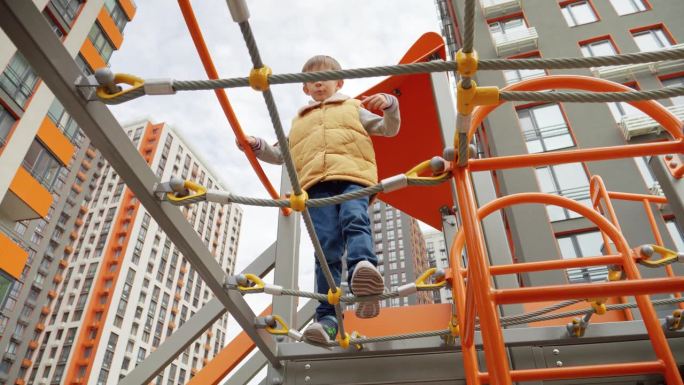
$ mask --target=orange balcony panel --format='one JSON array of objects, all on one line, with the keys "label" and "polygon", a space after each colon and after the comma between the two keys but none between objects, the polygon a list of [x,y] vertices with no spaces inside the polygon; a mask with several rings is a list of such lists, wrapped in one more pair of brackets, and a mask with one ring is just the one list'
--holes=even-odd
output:
[{"label": "orange balcony panel", "polygon": [[51,291],[48,291],[48,297],[51,299],[53,299],[57,297],[57,292],[53,290],[49,290]]},{"label": "orange balcony panel", "polygon": [[29,348],[34,350],[38,348],[38,341],[34,340],[31,340],[28,345]]},{"label": "orange balcony panel", "polygon": [[10,238],[0,232],[0,269],[16,279],[19,279],[28,258],[28,252],[24,250]]},{"label": "orange balcony panel", "polygon": [[46,326],[42,323],[37,323],[35,327],[35,330],[39,332],[40,332],[44,331],[45,327]]},{"label": "orange balcony panel", "polygon": [[106,8],[103,7],[97,17],[97,20],[110,41],[114,46],[118,50],[121,46],[123,39],[123,37],[121,33],[118,29],[115,23],[111,17],[108,13]]},{"label": "orange balcony panel", "polygon": [[174,329],[176,326],[175,322],[171,321],[168,324],[168,328],[170,329]]},{"label": "orange balcony panel", "polygon": [[93,347],[95,344],[95,340],[89,339],[82,344],[86,347]]},{"label": "orange balcony panel", "polygon": [[66,269],[64,268],[68,267],[68,261],[64,259],[60,259],[59,262],[59,267],[62,269]]},{"label": "orange balcony panel", "polygon": [[83,172],[79,171],[76,175],[77,179],[81,181],[82,182],[86,180],[87,178],[87,177]]},{"label": "orange balcony panel", "polygon": [[82,218],[77,218],[74,223],[76,227],[79,227],[83,225],[84,221]]},{"label": "orange balcony panel", "polygon": [[136,12],[136,6],[132,0],[118,0],[119,4],[123,10],[129,20],[132,20]]},{"label": "orange balcony panel", "polygon": [[181,288],[185,285],[184,284],[182,280],[178,280],[177,282],[177,286],[180,288]]},{"label": "orange balcony panel", "polygon": [[41,315],[47,315],[51,312],[50,311],[49,307],[45,306],[44,305],[41,309]]},{"label": "orange balcony panel", "polygon": [[79,213],[83,214],[87,213],[88,209],[89,208],[85,205],[81,205],[79,209]]},{"label": "orange balcony panel", "polygon": [[53,281],[54,283],[58,284],[62,282],[63,281],[63,277],[59,274],[58,274],[54,276]]},{"label": "orange balcony panel", "polygon": [[66,245],[64,249],[65,254],[70,255],[74,250],[73,246],[69,245]]},{"label": "orange balcony panel", "polygon": [[174,297],[176,300],[180,300],[181,298],[181,297],[180,293],[176,293],[174,296]]},{"label": "orange balcony panel", "polygon": [[197,374],[198,372],[199,371],[195,368],[192,368],[191,371],[191,373],[193,376]]},{"label": "orange balcony panel", "polygon": [[86,39],[83,44],[80,50],[81,54],[85,60],[94,71],[107,65],[97,50],[89,39]]},{"label": "orange balcony panel", "polygon": [[86,156],[91,159],[95,158],[96,154],[96,152],[92,149],[88,148],[85,153]]},{"label": "orange balcony panel", "polygon": [[25,368],[29,368],[32,364],[32,361],[28,359],[23,359],[21,363],[21,367]]},{"label": "orange balcony panel", "polygon": [[210,361],[208,358],[204,358],[203,361],[203,366],[207,366]]},{"label": "orange balcony panel", "polygon": [[210,344],[206,343],[208,344],[204,344],[204,349],[207,350],[207,351],[211,349],[211,348]]},{"label": "orange balcony panel", "polygon": [[208,332],[207,330],[207,335],[208,337],[212,337],[213,335],[213,333],[210,329]]},{"label": "orange balcony panel", "polygon": [[83,168],[89,171],[92,166],[91,162],[88,162],[90,161],[84,159],[81,164],[82,164]]},{"label": "orange balcony panel", "polygon": [[15,385],[25,385],[25,382],[23,378],[18,378],[17,380],[16,378]]},{"label": "orange balcony panel", "polygon": [[75,151],[75,147],[62,133],[52,121],[51,119],[46,116],[43,120],[39,128],[37,135],[38,138],[58,160],[62,165],[67,166],[69,163]]},{"label": "orange balcony panel", "polygon": [[172,307],[171,309],[171,313],[175,315],[176,314],[178,314],[179,310],[177,307]]},{"label": "orange balcony panel", "polygon": [[78,239],[78,232],[74,231],[73,231],[71,232],[70,233],[70,239],[74,240]]},{"label": "orange balcony panel", "polygon": [[72,186],[72,190],[78,193],[82,192],[82,188],[79,184],[75,183]]},{"label": "orange balcony panel", "polygon": [[0,210],[7,219],[13,221],[18,221],[28,219],[44,218],[48,214],[52,201],[52,196],[48,190],[42,185],[27,171],[23,167],[19,167],[12,181],[8,192],[0,205]]},{"label": "orange balcony panel", "polygon": [[180,273],[184,274],[187,273],[188,270],[186,266],[182,266],[180,269]]}]

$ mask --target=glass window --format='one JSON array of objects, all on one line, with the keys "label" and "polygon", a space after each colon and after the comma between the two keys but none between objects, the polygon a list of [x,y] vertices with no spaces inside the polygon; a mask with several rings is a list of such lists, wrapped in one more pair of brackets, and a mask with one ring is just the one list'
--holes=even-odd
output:
[{"label": "glass window", "polygon": [[594,22],[598,20],[593,8],[589,2],[590,1],[576,1],[566,5],[561,8],[562,13],[567,23],[570,27]]},{"label": "glass window", "polygon": [[617,13],[621,16],[625,15],[644,11],[648,10],[648,8],[644,1],[645,0],[610,0]]},{"label": "glass window", "polygon": [[79,127],[75,121],[65,110],[61,103],[56,99],[55,99],[52,104],[48,111],[48,116],[52,121],[64,134],[73,144],[78,137]]},{"label": "glass window", "polygon": [[633,37],[635,41],[641,52],[652,51],[661,49],[666,48],[672,46],[672,43],[662,28],[656,28],[634,33],[633,32]]},{"label": "glass window", "polygon": [[[594,231],[557,238],[558,245],[563,259],[579,258],[584,257],[598,256],[602,254],[601,249],[603,245],[603,240],[599,231]],[[608,274],[608,270],[606,266],[590,266],[592,267],[572,268],[566,270],[569,283],[587,283],[607,280]]]},{"label": "glass window", "polygon": [[5,69],[0,76],[0,86],[19,107],[23,109],[31,96],[38,79],[38,77],[30,66],[28,62],[20,52],[16,52]]},{"label": "glass window", "polygon": [[[503,73],[506,83],[506,84],[510,84],[522,81],[523,80],[540,77],[546,75],[546,71],[542,69],[522,69],[518,70],[504,70]],[[527,58],[539,58],[539,55],[535,55],[524,57]]]},{"label": "glass window", "polygon": [[128,21],[127,17],[119,4],[117,0],[105,0],[105,6],[113,20],[118,29],[118,30],[122,32]]},{"label": "glass window", "polygon": [[[589,192],[589,180],[581,163],[566,164],[537,168],[536,173],[542,192],[560,195],[577,201],[589,207],[592,207]],[[556,221],[580,217],[580,215],[561,207],[546,205],[547,212],[551,221]]]},{"label": "glass window", "polygon": [[9,135],[11,129],[16,121],[14,117],[4,106],[0,105],[0,148],[5,146],[6,140]]},{"label": "glass window", "polygon": [[489,24],[489,30],[495,42],[508,40],[525,35],[529,33],[527,25],[522,17],[494,22]]},{"label": "glass window", "polygon": [[113,45],[105,35],[98,23],[95,23],[92,28],[88,36],[90,41],[91,41],[96,49],[100,54],[105,62],[108,62],[114,50]]},{"label": "glass window", "polygon": [[71,25],[85,0],[51,0],[50,3],[57,11],[67,25]]},{"label": "glass window", "polygon": [[[661,80],[662,85],[666,87],[679,87],[684,86],[684,77],[670,78],[672,79]],[[684,106],[684,96],[677,96],[670,99],[674,105],[679,105]],[[0,120],[0,133],[1,131],[1,127],[2,123]]]},{"label": "glass window", "polygon": [[617,54],[617,50],[610,39],[601,40],[595,41],[581,45],[580,49],[583,56],[586,57],[609,56]]},{"label": "glass window", "polygon": [[557,104],[550,104],[519,110],[518,115],[520,123],[529,153],[535,153],[551,151],[574,146],[574,142],[570,134],[566,123],[560,108]]},{"label": "glass window", "polygon": [[37,180],[49,190],[51,190],[53,184],[62,166],[60,164],[57,160],[39,141],[34,140],[27,153],[23,162],[24,168]]},{"label": "glass window", "polygon": [[616,123],[620,123],[624,116],[641,116],[646,115],[645,113],[628,103],[624,102],[609,102],[611,103],[606,103]]}]

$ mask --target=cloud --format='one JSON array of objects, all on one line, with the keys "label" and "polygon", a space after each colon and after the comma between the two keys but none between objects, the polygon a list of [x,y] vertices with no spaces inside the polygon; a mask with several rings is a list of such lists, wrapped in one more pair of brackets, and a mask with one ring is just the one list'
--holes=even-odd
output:
[{"label": "cloud", "polygon": [[[250,23],[264,63],[270,66],[275,73],[299,72],[303,63],[314,54],[324,53],[336,57],[346,69],[396,64],[413,42],[425,32],[439,30],[434,1],[422,0],[318,0],[262,0],[248,2],[251,14]],[[237,194],[263,198],[268,197],[244,156],[234,145],[234,136],[213,93],[209,91],[179,92],[172,96],[148,96],[111,108],[121,122],[149,117],[155,122],[166,122],[174,126],[193,146],[230,190]],[[144,78],[207,79],[177,5],[167,0],[138,0],[138,11],[135,19],[126,27],[123,47],[112,56],[111,65],[114,72],[132,73]],[[247,76],[252,65],[238,26],[231,19],[225,0],[204,0],[192,2],[196,15],[220,76],[224,78]],[[240,270],[276,239],[277,211],[271,208],[257,208],[245,206],[236,271]],[[275,135],[262,96],[250,88],[226,90],[244,132],[275,142]],[[272,86],[283,126],[288,131],[291,117],[306,100],[299,84]],[[300,289],[313,290],[313,252],[303,224],[300,256]],[[345,81],[344,92],[354,96],[381,80],[377,78]],[[280,183],[280,167],[263,164],[268,176],[277,189]],[[269,302],[269,297],[249,299],[257,312]],[[231,322],[231,331],[237,332],[236,324]]]}]

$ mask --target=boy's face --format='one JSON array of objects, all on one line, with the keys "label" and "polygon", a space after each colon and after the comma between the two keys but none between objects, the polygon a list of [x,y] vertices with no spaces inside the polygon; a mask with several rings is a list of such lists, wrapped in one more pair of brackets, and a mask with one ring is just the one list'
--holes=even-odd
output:
[{"label": "boy's face", "polygon": [[[335,94],[343,85],[343,80],[328,80],[326,81],[322,81],[310,82],[304,83],[303,90],[305,94],[310,96],[316,101],[320,102],[325,100]],[[319,68],[309,72],[321,71],[328,70],[323,68]]]}]

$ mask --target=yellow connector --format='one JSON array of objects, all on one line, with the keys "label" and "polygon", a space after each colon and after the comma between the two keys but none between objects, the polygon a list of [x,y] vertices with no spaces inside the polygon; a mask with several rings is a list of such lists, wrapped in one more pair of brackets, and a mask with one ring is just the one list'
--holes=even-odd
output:
[{"label": "yellow connector", "polygon": [[457,64],[457,70],[460,75],[466,77],[473,77],[476,73],[478,68],[478,64],[479,58],[477,52],[473,50],[473,52],[469,53],[464,53],[461,49],[456,52],[455,60]]},{"label": "yellow connector", "polygon": [[269,83],[268,79],[272,72],[271,67],[264,66],[260,68],[255,68],[251,70],[248,79],[250,85],[254,90],[261,91],[266,91],[269,87]]},{"label": "yellow connector", "polygon": [[338,304],[342,295],[342,291],[341,288],[336,288],[336,290],[334,293],[330,288],[327,294],[327,297],[329,304],[334,305]]},{"label": "yellow connector", "polygon": [[339,343],[341,348],[347,349],[349,347],[350,343],[350,335],[347,333],[346,332],[344,338],[341,337],[343,336],[340,336]]},{"label": "yellow connector", "polygon": [[308,195],[306,191],[302,190],[302,193],[298,195],[292,194],[291,194],[289,198],[290,200],[290,207],[294,210],[300,212],[304,210],[306,206],[306,202],[308,199]]},{"label": "yellow connector", "polygon": [[499,91],[498,87],[478,87],[474,81],[471,81],[471,87],[467,89],[464,89],[460,80],[457,86],[457,109],[460,114],[465,115],[471,114],[474,107],[481,105],[490,105],[499,103]]},{"label": "yellow connector", "polygon": [[144,80],[140,78],[133,75],[127,74],[115,74],[113,84],[126,84],[132,87],[125,89],[113,94],[108,93],[107,88],[103,86],[98,87],[96,91],[97,96],[101,99],[106,100],[114,99],[120,96],[140,88],[144,86]]}]

